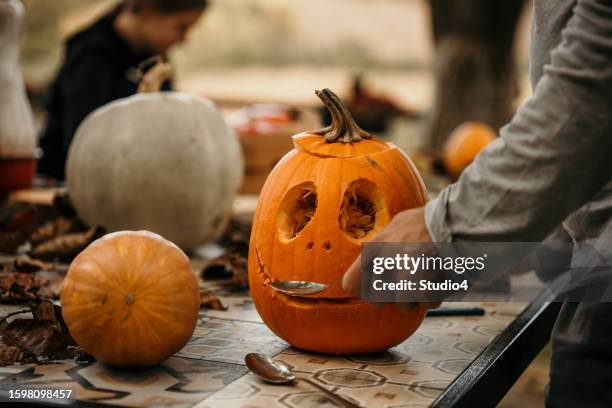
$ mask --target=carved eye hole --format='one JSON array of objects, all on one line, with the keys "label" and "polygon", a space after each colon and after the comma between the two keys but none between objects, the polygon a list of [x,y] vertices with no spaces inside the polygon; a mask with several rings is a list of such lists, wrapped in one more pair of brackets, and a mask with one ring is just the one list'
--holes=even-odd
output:
[{"label": "carved eye hole", "polygon": [[338,218],[339,225],[344,234],[352,239],[361,240],[365,238],[370,234],[375,232],[377,224],[380,225],[381,217],[386,210],[385,202],[377,186],[371,181],[364,179],[359,179],[352,182],[345,191]]},{"label": "carved eye hole", "polygon": [[308,225],[315,214],[317,206],[317,195],[314,183],[310,182],[306,182],[293,187],[285,195],[281,204],[277,219],[277,226],[280,238],[283,240],[290,240],[298,236],[301,231]]}]

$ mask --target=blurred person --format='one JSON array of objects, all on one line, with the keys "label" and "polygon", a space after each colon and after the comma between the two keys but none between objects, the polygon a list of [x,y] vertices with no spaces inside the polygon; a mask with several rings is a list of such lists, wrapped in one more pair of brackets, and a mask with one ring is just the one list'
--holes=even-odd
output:
[{"label": "blurred person", "polygon": [[[507,242],[519,241],[528,242],[542,241],[562,224],[575,245],[574,258],[581,257],[577,249],[587,244],[607,260],[612,259],[612,70],[612,0],[534,0],[530,64],[533,94],[518,110],[510,122],[501,129],[499,138],[487,147],[464,172],[458,182],[443,190],[437,198],[423,207],[400,212],[372,241],[417,243],[474,241]],[[546,407],[612,407],[612,302],[564,302],[553,331],[550,379],[546,400]],[[359,297],[361,282],[360,258],[345,273],[343,286],[347,292]],[[592,259],[592,270],[602,266],[600,260]],[[581,265],[588,266],[582,258]]]},{"label": "blurred person", "polygon": [[[38,164],[38,173],[58,179],[64,179],[64,167],[70,143],[81,121],[93,110],[114,100],[135,94],[138,87],[138,68],[140,64],[155,55],[165,56],[171,47],[184,41],[189,30],[199,19],[209,4],[207,0],[123,0],[107,14],[82,31],[78,32],[67,40],[64,61],[51,87],[47,108],[48,120],[39,145],[44,153]],[[161,90],[172,90],[171,81],[165,81]]]}]

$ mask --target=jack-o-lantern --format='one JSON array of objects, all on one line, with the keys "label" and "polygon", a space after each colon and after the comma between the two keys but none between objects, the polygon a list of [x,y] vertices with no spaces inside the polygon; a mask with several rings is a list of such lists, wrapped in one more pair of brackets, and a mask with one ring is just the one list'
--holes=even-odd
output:
[{"label": "jack-o-lantern", "polygon": [[[295,148],[276,165],[263,187],[256,210],[250,244],[249,263],[249,280],[252,297],[262,319],[277,335],[298,348],[317,352],[339,354],[372,352],[387,349],[402,342],[416,330],[425,316],[425,308],[418,307],[409,312],[400,311],[395,305],[376,307],[344,292],[340,284],[343,274],[359,254],[362,242],[370,239],[385,226],[397,212],[426,204],[427,195],[423,182],[408,156],[395,146],[372,136],[358,127],[344,105],[335,94],[326,89],[317,93],[332,115],[332,126],[316,131],[304,132],[293,137]],[[314,281],[331,284],[330,288],[319,294],[307,297],[291,297],[276,291],[270,286],[271,281]]]}]

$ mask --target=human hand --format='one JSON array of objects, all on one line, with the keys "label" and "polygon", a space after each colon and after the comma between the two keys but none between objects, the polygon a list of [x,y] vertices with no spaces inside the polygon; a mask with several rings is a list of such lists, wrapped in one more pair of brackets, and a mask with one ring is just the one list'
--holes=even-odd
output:
[{"label": "human hand", "polygon": [[[397,214],[386,227],[369,242],[415,243],[433,243],[432,239],[426,227],[424,213],[424,207],[412,209],[403,211]],[[358,256],[344,274],[342,284],[344,290],[354,296],[360,296],[361,292],[361,256]],[[440,303],[435,303],[409,303],[405,305],[409,309],[419,305],[429,308],[439,307]]]}]

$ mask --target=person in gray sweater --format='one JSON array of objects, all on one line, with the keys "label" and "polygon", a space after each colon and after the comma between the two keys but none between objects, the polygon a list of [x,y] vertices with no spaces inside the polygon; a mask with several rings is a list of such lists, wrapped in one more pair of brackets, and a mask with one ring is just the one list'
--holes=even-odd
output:
[{"label": "person in gray sweater", "polygon": [[[542,241],[562,224],[575,244],[589,243],[607,259],[612,259],[612,0],[535,0],[530,55],[530,74],[534,93],[518,110],[510,122],[500,130],[500,137],[483,151],[457,181],[424,207],[399,213],[374,240],[379,242]],[[553,332],[550,380],[546,400],[547,407],[612,407],[612,303],[587,302],[567,303],[563,305]],[[350,293],[359,295],[361,276],[359,258],[344,275],[343,286]]]}]

